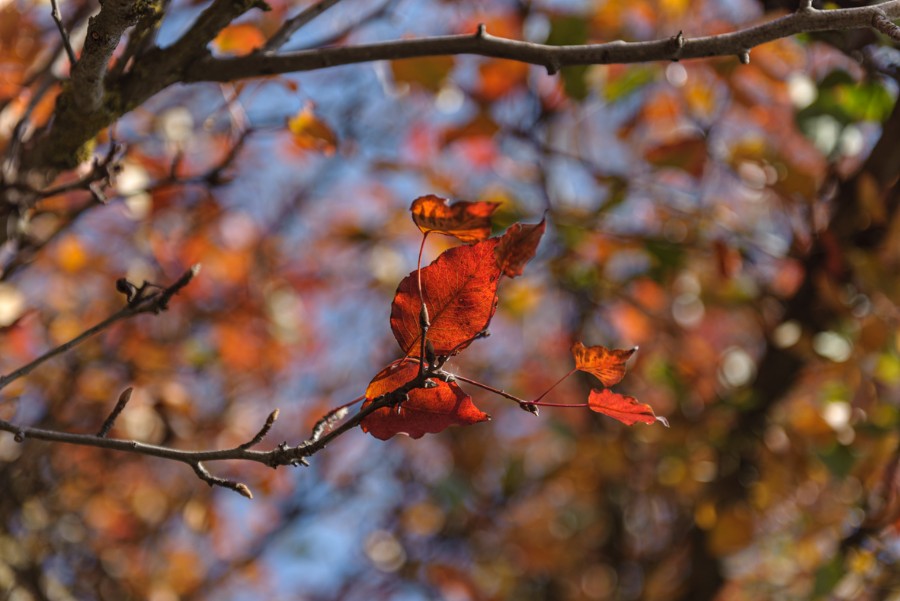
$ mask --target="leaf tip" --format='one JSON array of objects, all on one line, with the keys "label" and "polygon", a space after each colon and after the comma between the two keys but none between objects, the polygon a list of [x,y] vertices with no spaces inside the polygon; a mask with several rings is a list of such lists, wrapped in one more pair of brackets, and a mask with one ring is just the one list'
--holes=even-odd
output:
[{"label": "leaf tip", "polygon": [[670,428],[670,424],[667,418],[666,418],[662,416],[655,416],[655,419],[659,422],[663,424],[666,428]]}]

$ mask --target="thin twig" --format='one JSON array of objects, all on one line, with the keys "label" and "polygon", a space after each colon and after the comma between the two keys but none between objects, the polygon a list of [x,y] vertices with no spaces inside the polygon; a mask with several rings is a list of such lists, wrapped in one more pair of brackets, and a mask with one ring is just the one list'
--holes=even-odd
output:
[{"label": "thin twig", "polygon": [[17,169],[15,160],[26,136],[26,131],[31,122],[31,116],[40,103],[58,81],[51,73],[40,82],[30,99],[28,104],[13,128],[8,147],[5,153],[4,163],[2,168],[4,177],[11,175],[15,177]]},{"label": "thin twig", "polygon": [[337,44],[343,40],[353,31],[382,17],[389,16],[398,0],[387,0],[384,4],[374,9],[368,14],[360,16],[353,21],[346,24],[340,29],[331,32],[325,37],[319,38],[293,48],[297,50],[307,49],[316,47],[320,48]]},{"label": "thin twig", "polygon": [[257,445],[262,441],[271,429],[279,415],[279,410],[275,409],[270,413],[261,429],[258,432],[251,440],[239,446],[240,449],[247,449]]},{"label": "thin twig", "polygon": [[873,27],[890,38],[895,41],[900,42],[900,26],[895,24],[883,14],[876,14],[873,18]]},{"label": "thin twig", "polygon": [[91,188],[100,181],[108,185],[117,160],[117,155],[121,148],[117,143],[111,143],[107,152],[103,158],[95,158],[90,171],[85,175],[74,181],[57,186],[43,189],[35,189],[25,184],[13,183],[9,186],[30,192],[38,200],[78,190],[90,191],[96,199],[98,191]]},{"label": "thin twig", "polygon": [[106,437],[114,424],[116,420],[132,397],[133,387],[128,387],[121,393],[115,406],[102,425],[97,435],[98,437],[102,438]]},{"label": "thin twig", "polygon": [[263,48],[264,52],[269,53],[278,49],[291,39],[294,33],[330,8],[337,4],[341,0],[320,0],[302,11],[294,17],[286,21],[282,26],[267,42]]},{"label": "thin twig", "polygon": [[350,402],[330,411],[316,422],[313,427],[311,435],[309,440],[314,442],[320,438],[328,431],[333,428],[335,424],[344,418],[349,412],[349,407],[365,398],[363,395]]},{"label": "thin twig", "polygon": [[231,480],[215,476],[210,473],[200,461],[190,463],[198,477],[209,484],[210,487],[215,486],[220,486],[234,490],[243,496],[249,499],[253,498],[252,492],[245,484]]},{"label": "thin twig", "polygon": [[201,268],[201,264],[195,264],[180,277],[177,281],[167,288],[163,289],[151,307],[144,310],[144,312],[150,311],[157,313],[167,310],[168,304],[172,297],[189,284],[192,279],[198,274]]},{"label": "thin twig", "polygon": [[69,59],[70,67],[74,67],[77,61],[75,53],[71,45],[68,33],[62,21],[58,5],[58,0],[51,0],[51,16],[57,27],[61,36],[64,47]]},{"label": "thin twig", "polygon": [[86,330],[72,339],[50,350],[27,364],[0,378],[0,391],[14,381],[28,374],[46,361],[66,352],[121,320],[129,318],[142,313],[158,313],[166,309],[171,297],[185,287],[198,272],[200,268],[199,264],[193,266],[180,277],[174,284],[157,292],[138,298],[136,302],[130,303],[94,326]]}]

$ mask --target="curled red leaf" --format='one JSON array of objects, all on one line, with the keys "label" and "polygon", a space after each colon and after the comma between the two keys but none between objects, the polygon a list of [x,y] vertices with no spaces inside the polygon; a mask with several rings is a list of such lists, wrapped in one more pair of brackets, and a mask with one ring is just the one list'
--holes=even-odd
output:
[{"label": "curled red leaf", "polygon": [[618,349],[608,349],[602,346],[585,347],[581,342],[576,342],[571,349],[578,370],[594,375],[607,387],[613,386],[623,379],[626,369],[625,362],[636,352],[637,347],[628,350]]},{"label": "curled red leaf", "polygon": [[524,267],[536,254],[537,248],[546,228],[546,220],[542,219],[538,224],[526,224],[518,223],[514,224],[500,237],[495,250],[495,256],[499,267],[504,275],[512,278],[522,275]]},{"label": "curled red leaf", "polygon": [[[491,239],[469,246],[461,246],[447,250],[432,263],[421,270],[422,291],[430,322],[427,337],[436,355],[449,355],[465,347],[487,327],[496,309],[498,284],[500,271],[493,256],[496,239]],[[401,281],[393,301],[390,321],[392,330],[403,352],[411,356],[418,356],[420,352],[421,322],[421,303],[415,271]]]},{"label": "curled red leaf", "polygon": [[633,397],[619,394],[607,389],[599,390],[593,389],[589,396],[589,406],[591,410],[608,416],[630,426],[638,422],[652,424],[657,421],[661,422],[664,426],[669,427],[668,419],[657,416],[649,405],[639,402]]},{"label": "curled red leaf", "polygon": [[[408,393],[409,398],[397,407],[384,407],[367,416],[361,423],[362,430],[384,441],[398,434],[406,434],[413,438],[420,438],[427,433],[437,433],[453,425],[470,425],[489,420],[490,416],[476,407],[469,396],[455,383],[434,379],[435,388],[415,388]],[[418,375],[419,363],[404,358],[394,362],[376,375],[367,388],[365,401],[362,407],[367,407],[378,397],[396,390],[412,380]]]},{"label": "curled red leaf", "polygon": [[491,216],[499,206],[497,203],[479,201],[475,202],[459,201],[447,205],[448,200],[432,195],[427,195],[415,199],[410,208],[413,220],[423,233],[435,232],[453,236],[464,242],[469,243],[483,241],[489,237],[491,232]]}]

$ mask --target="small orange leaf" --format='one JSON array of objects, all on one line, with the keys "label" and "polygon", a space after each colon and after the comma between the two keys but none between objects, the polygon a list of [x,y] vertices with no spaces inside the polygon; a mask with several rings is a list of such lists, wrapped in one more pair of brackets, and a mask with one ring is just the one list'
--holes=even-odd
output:
[{"label": "small orange leaf", "polygon": [[608,389],[599,390],[593,389],[589,396],[589,406],[591,410],[608,416],[630,426],[638,422],[653,424],[656,420],[669,427],[668,419],[656,416],[653,410],[649,405],[638,402],[635,398],[615,393]]},{"label": "small orange leaf", "polygon": [[576,342],[571,349],[578,370],[595,375],[607,388],[621,381],[626,371],[625,364],[630,357],[636,352],[637,347],[628,350],[614,349],[608,349],[602,346],[585,347],[581,342]]},{"label": "small orange leaf", "polygon": [[390,63],[395,82],[415,85],[425,90],[436,93],[442,88],[445,80],[454,67],[455,61],[453,56],[431,56],[409,59],[395,60]]},{"label": "small orange leaf", "polygon": [[484,137],[493,138],[500,128],[488,110],[481,110],[474,118],[465,124],[449,128],[445,131],[441,137],[443,145],[448,145],[459,140]]},{"label": "small orange leaf", "polygon": [[487,239],[491,232],[491,215],[500,206],[496,203],[486,202],[474,202],[458,201],[448,205],[446,199],[431,195],[415,198],[410,208],[413,220],[423,233],[435,232],[453,236],[464,242],[477,242]]},{"label": "small orange leaf", "polygon": [[238,56],[248,54],[264,45],[265,38],[260,30],[255,24],[248,23],[229,25],[221,31],[213,42],[214,47],[223,54]]},{"label": "small orange leaf", "polygon": [[293,135],[293,141],[299,147],[305,150],[315,150],[330,156],[334,153],[337,145],[337,137],[331,128],[316,116],[311,106],[307,105],[288,121],[288,128]]},{"label": "small orange leaf", "polygon": [[546,220],[542,219],[538,224],[525,224],[517,223],[512,225],[500,239],[495,249],[495,255],[499,267],[504,275],[512,278],[522,275],[524,267],[536,254],[537,247],[546,228]]},{"label": "small orange leaf", "polygon": [[[408,394],[410,398],[397,407],[384,407],[367,416],[361,423],[362,430],[382,440],[386,440],[397,434],[406,434],[413,438],[420,438],[427,433],[438,433],[452,425],[470,425],[489,420],[490,416],[477,408],[469,395],[464,392],[457,383],[434,380],[437,387],[413,389]],[[368,387],[363,408],[367,407],[378,397],[398,389],[416,377],[419,367],[418,362],[404,359],[399,359],[377,374]]]},{"label": "small orange leaf", "polygon": [[484,98],[489,101],[497,100],[517,88],[525,87],[529,74],[529,65],[521,62],[498,59],[488,59],[479,66],[480,81],[479,90]]}]

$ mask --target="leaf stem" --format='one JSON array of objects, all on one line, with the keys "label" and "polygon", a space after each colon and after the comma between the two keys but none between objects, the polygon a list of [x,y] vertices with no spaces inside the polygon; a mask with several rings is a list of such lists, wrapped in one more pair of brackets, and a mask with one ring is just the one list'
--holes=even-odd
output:
[{"label": "leaf stem", "polygon": [[590,407],[589,403],[569,404],[571,403],[553,403],[534,401],[530,404],[542,407],[547,407],[570,408],[577,408]]},{"label": "leaf stem", "polygon": [[[532,401],[532,404],[542,404],[538,402],[543,398],[560,384],[576,372],[578,368],[574,368],[556,382],[549,388]],[[553,406],[551,405],[544,405],[547,406]]]},{"label": "leaf stem", "polygon": [[429,232],[425,231],[423,235],[418,255],[417,262],[417,270],[416,268],[418,290],[421,303],[424,305],[425,301],[424,300],[422,285],[421,274],[421,266],[422,258],[424,250],[424,246]]},{"label": "leaf stem", "polygon": [[421,265],[425,242],[429,232],[427,231],[423,233],[418,255],[416,272],[417,278],[417,287],[421,305],[420,314],[420,327],[421,331],[420,338],[420,363],[418,375],[420,379],[424,377],[427,330],[430,325],[429,314],[425,303],[423,290],[421,273],[422,269]]},{"label": "leaf stem", "polygon": [[453,374],[453,377],[458,380],[468,383],[500,396],[516,402],[521,405],[525,405],[534,404],[501,390],[495,388],[486,384],[455,374]]}]

